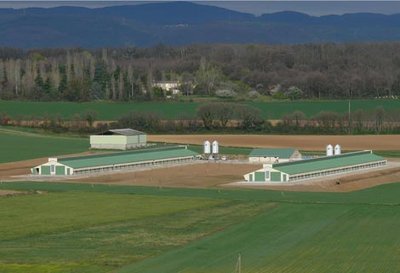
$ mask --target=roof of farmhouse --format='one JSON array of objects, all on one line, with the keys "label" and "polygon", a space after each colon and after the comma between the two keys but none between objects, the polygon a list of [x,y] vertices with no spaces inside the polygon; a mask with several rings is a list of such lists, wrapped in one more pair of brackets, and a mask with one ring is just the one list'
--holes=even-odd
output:
[{"label": "roof of farmhouse", "polygon": [[277,170],[287,174],[292,175],[303,173],[307,173],[316,171],[333,169],[338,168],[355,165],[384,160],[384,158],[376,155],[369,151],[362,151],[360,152],[355,152],[332,156],[325,156],[320,158],[284,163],[273,164],[272,167]]},{"label": "roof of farmhouse", "polygon": [[58,162],[65,165],[75,169],[91,167],[100,166],[108,166],[118,164],[130,163],[146,161],[159,160],[170,158],[176,158],[180,157],[195,156],[199,154],[190,150],[186,149],[186,147],[176,147],[158,149],[146,149],[135,151],[125,152],[121,152],[108,154],[87,156],[70,158],[59,159]]},{"label": "roof of farmhouse", "polygon": [[293,148],[264,148],[260,149],[258,148],[252,150],[249,156],[252,157],[272,157],[287,158],[287,159],[291,157],[296,150]]},{"label": "roof of farmhouse", "polygon": [[100,135],[123,135],[127,136],[138,135],[142,135],[146,133],[140,131],[128,128],[123,128],[125,129],[114,129],[108,130],[104,132],[97,134]]}]

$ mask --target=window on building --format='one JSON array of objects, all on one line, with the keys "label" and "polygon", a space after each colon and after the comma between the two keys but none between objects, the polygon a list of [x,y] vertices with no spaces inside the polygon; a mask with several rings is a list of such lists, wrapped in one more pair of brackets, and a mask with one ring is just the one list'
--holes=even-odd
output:
[{"label": "window on building", "polygon": [[52,173],[56,172],[55,171],[55,165],[51,165],[50,168]]},{"label": "window on building", "polygon": [[269,181],[270,177],[270,173],[271,172],[267,171],[265,173],[265,179],[267,180],[268,179]]}]

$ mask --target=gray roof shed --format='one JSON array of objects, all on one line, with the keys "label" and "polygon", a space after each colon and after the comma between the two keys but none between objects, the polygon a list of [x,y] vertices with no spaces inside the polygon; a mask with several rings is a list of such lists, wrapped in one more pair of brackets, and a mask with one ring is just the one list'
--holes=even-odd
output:
[{"label": "gray roof shed", "polygon": [[127,136],[138,135],[145,135],[146,133],[136,130],[129,128],[125,128],[123,129],[114,129],[108,130],[104,132],[97,134],[100,135],[123,135]]}]

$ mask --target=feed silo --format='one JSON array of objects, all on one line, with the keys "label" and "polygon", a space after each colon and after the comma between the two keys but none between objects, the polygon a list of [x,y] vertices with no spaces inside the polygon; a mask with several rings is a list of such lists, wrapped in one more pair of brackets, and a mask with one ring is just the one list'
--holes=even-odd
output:
[{"label": "feed silo", "polygon": [[218,141],[214,140],[212,143],[212,153],[215,154],[219,154],[219,145]]}]

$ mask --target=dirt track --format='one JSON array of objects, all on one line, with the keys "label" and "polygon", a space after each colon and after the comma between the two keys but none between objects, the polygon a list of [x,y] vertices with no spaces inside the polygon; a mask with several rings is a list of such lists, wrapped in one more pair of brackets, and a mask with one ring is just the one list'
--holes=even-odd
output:
[{"label": "dirt track", "polygon": [[334,135],[330,136],[300,135],[151,135],[148,137],[149,141],[174,143],[197,144],[202,145],[204,140],[217,140],[221,146],[254,147],[292,147],[304,150],[325,150],[326,144],[340,144],[344,150],[361,150],[365,149],[380,150],[400,150],[400,135],[372,135],[352,136]]}]

